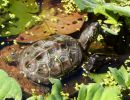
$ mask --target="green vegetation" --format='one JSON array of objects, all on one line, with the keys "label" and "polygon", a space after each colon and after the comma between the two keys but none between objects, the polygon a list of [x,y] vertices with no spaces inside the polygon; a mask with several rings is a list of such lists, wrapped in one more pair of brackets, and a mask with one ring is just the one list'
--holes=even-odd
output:
[{"label": "green vegetation", "polygon": [[125,88],[129,88],[130,86],[130,73],[128,73],[126,69],[122,66],[118,71],[116,68],[109,68],[110,71],[113,77],[118,84],[119,85]]},{"label": "green vegetation", "polygon": [[39,95],[40,96],[33,96],[27,99],[28,100],[44,100],[43,96]]},{"label": "green vegetation", "polygon": [[88,85],[82,85],[79,91],[78,98],[77,100],[121,100],[120,91],[118,87],[114,86],[108,87],[104,87],[100,84],[96,83],[92,83]]},{"label": "green vegetation", "polygon": [[0,22],[0,36],[3,37],[7,36],[16,35],[22,32],[26,29],[30,27],[36,23],[35,17],[39,10],[39,8],[36,2],[34,1],[36,0],[0,0],[0,17],[1,15]]},{"label": "green vegetation", "polygon": [[[76,100],[121,100],[125,97],[130,97],[130,68],[126,68],[123,66],[121,66],[120,69],[114,68],[109,67],[109,71],[106,73],[100,74],[94,73],[90,73],[89,77],[95,81],[97,83],[82,84],[78,85],[78,96],[74,98],[76,98]],[[70,8],[74,5],[74,9],[68,9],[66,13],[71,13],[71,11],[76,11],[77,8],[81,9],[77,11],[81,11],[94,14],[97,16],[102,16],[98,18],[98,20],[101,25],[102,29],[106,30],[105,31],[114,35],[118,35],[120,31],[124,24],[122,23],[125,23],[129,33],[130,31],[130,1],[128,0],[79,0],[75,0],[75,4],[72,0],[69,6]],[[35,0],[0,0],[0,37],[6,37],[19,34],[25,30],[36,24],[39,20],[37,19],[39,10],[39,6],[37,4]],[[4,100],[6,98],[13,98],[16,100],[21,100],[22,98],[22,91],[20,86],[15,79],[12,78],[7,75],[7,73],[2,70],[0,70],[0,100]],[[51,93],[48,94],[44,97],[41,95],[38,96],[32,93],[32,97],[26,99],[29,100],[69,100],[69,94],[62,91],[62,85],[60,81],[61,80],[50,78],[50,82],[53,84],[52,87]],[[71,0],[62,0],[62,2],[68,2]],[[64,6],[68,8],[68,5]]]},{"label": "green vegetation", "polygon": [[[83,11],[88,12],[89,14],[89,12],[93,13],[97,15],[103,15],[105,18],[105,20],[102,20],[102,18],[99,22],[103,23],[102,26],[103,29],[108,32],[112,34],[117,35],[120,30],[120,29],[123,24],[122,25],[123,21],[119,19],[122,17],[125,21],[126,25],[127,24],[129,31],[130,29],[130,8],[129,4],[130,6],[130,1],[128,0],[109,0],[111,1],[107,0],[106,1],[104,0],[75,0],[75,2],[82,12]],[[109,27],[108,28],[108,23],[111,26]]]},{"label": "green vegetation", "polygon": [[60,81],[61,80],[50,78],[50,82],[55,85],[52,86],[51,94],[48,94],[46,98],[46,100],[68,100],[68,97],[66,97],[61,95],[62,89],[62,85]]},{"label": "green vegetation", "polygon": [[19,85],[16,81],[16,80],[8,76],[7,73],[2,70],[0,70],[0,100],[4,100],[6,98],[14,98],[16,100],[21,100],[22,98],[22,93],[21,89]]},{"label": "green vegetation", "polygon": [[[129,79],[130,79],[129,77],[130,73],[123,67],[122,66],[119,70],[115,68],[109,68],[110,70],[109,74],[111,77],[109,77],[106,81],[105,79],[103,80],[99,83],[89,83],[88,85],[82,84],[78,86],[79,88],[78,93],[78,97],[74,97],[78,99],[75,100],[122,100],[123,96],[124,95],[130,96],[129,95],[129,91],[128,94],[124,94],[124,93],[127,93],[122,91],[128,91],[130,86]],[[0,87],[0,99],[3,100],[5,98],[15,98],[15,100],[21,100],[22,96],[21,88],[20,87],[18,83],[12,78],[8,77],[7,73],[2,70],[0,70],[0,75],[1,81],[0,79],[0,84],[3,84]],[[52,88],[51,93],[48,94],[43,98],[43,96],[42,95],[36,96],[38,95],[33,95],[33,96],[27,99],[28,100],[44,100],[45,97],[46,100],[69,100],[67,93],[63,93],[62,89],[62,85],[60,81],[61,80],[50,78],[50,82],[53,84]],[[111,84],[112,82],[116,82],[118,84]],[[110,82],[107,84],[105,84],[107,80],[108,81]],[[112,76],[114,78],[111,78]],[[110,80],[112,81],[109,81]]]}]

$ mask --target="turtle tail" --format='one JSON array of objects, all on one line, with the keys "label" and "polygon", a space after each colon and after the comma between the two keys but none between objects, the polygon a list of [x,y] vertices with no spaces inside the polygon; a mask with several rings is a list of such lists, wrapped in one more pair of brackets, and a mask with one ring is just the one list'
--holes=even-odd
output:
[{"label": "turtle tail", "polygon": [[100,26],[98,22],[91,22],[91,23],[87,25],[87,26],[83,31],[81,34],[81,35],[78,41],[79,41],[81,45],[84,50],[87,49],[87,48],[91,42],[93,42],[96,37],[97,37],[99,32],[100,32]]}]

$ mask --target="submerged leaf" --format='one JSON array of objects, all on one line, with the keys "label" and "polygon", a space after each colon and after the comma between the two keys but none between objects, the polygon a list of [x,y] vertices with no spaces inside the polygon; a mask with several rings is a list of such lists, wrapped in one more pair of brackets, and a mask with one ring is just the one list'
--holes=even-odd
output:
[{"label": "submerged leaf", "polygon": [[[47,38],[51,35],[54,34],[70,34],[76,32],[80,30],[85,20],[84,16],[88,14],[83,14],[76,12],[70,13],[72,14],[67,14],[65,13],[63,8],[61,7],[62,5],[59,1],[55,1],[47,0],[42,2],[44,3],[42,4],[41,5],[41,11],[39,15],[33,16],[33,18],[38,20],[39,23],[38,23],[32,27],[28,29],[26,29],[26,31],[21,32],[17,38],[16,37],[17,42],[28,43],[33,42]],[[15,38],[8,40],[10,41],[14,39]],[[26,23],[29,24],[30,24],[30,22]],[[25,18],[24,20],[26,20]]]},{"label": "submerged leaf", "polygon": [[28,43],[29,42],[34,42],[39,40],[44,39],[48,37],[53,34],[70,34],[80,30],[84,22],[84,18],[82,17],[85,16],[78,13],[74,13],[67,15],[69,14],[58,13],[57,15],[49,14],[49,10],[48,9],[48,14],[45,15],[48,16],[44,19],[42,23],[38,24],[30,29],[26,31],[19,35],[16,39],[18,42]]}]

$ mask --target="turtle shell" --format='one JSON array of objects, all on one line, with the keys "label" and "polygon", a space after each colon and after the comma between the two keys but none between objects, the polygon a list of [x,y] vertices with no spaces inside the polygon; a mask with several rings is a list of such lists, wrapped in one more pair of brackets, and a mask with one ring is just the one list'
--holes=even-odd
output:
[{"label": "turtle shell", "polygon": [[59,78],[66,75],[75,69],[80,63],[82,59],[82,51],[78,41],[71,37],[66,35],[53,35],[53,36],[45,40],[41,40],[36,42],[30,46],[26,48],[20,53],[19,60],[19,66],[21,71],[28,77],[34,81],[39,83],[48,84],[49,82],[49,78],[51,77],[55,78]]}]

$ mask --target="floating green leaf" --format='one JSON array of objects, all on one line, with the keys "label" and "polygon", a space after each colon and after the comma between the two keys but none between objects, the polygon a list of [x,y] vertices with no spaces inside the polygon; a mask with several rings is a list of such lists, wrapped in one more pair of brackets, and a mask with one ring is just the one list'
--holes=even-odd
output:
[{"label": "floating green leaf", "polygon": [[24,31],[25,29],[30,27],[36,23],[35,18],[32,16],[36,15],[37,12],[38,14],[39,8],[35,0],[8,0],[9,2],[8,6],[4,7],[3,9],[4,9],[6,13],[3,12],[2,16],[4,16],[0,18],[0,24],[3,25],[4,25],[4,27],[0,27],[0,35],[3,36],[7,36],[19,34],[19,33]]},{"label": "floating green leaf", "polygon": [[130,87],[130,73],[128,73],[128,80],[126,82],[127,87]]},{"label": "floating green leaf", "polygon": [[76,100],[82,100],[86,98],[87,88],[84,84],[83,87],[82,85],[78,94],[78,99]]},{"label": "floating green leaf", "polygon": [[40,96],[33,96],[29,98],[25,99],[28,100],[44,100],[43,96],[39,95]]},{"label": "floating green leaf", "polygon": [[[125,81],[125,77],[123,76],[123,72],[119,71],[117,70],[119,69],[113,68],[109,68],[110,71],[112,75],[116,81],[119,85],[126,86]],[[122,69],[123,69],[123,68],[122,67]]]},{"label": "floating green leaf", "polygon": [[115,68],[109,68],[110,71],[112,75],[118,84],[121,85],[126,88],[130,87],[130,73],[128,73],[126,69],[125,70],[124,66],[121,66],[121,68],[119,70]]},{"label": "floating green leaf", "polygon": [[102,93],[101,99],[98,100],[123,100],[121,98],[121,94],[119,88],[115,86],[110,86],[112,87],[105,87],[103,92]]},{"label": "floating green leaf", "polygon": [[[120,17],[122,17],[126,18],[127,21],[129,17],[130,19],[130,5],[129,7],[130,1],[126,0],[124,1],[120,0],[116,0],[110,1],[105,2],[105,0],[75,0],[76,5],[83,11],[90,12],[91,12],[95,14],[101,15],[105,15],[104,16],[106,19],[102,21],[106,24],[109,24],[113,28],[105,28],[103,26],[103,29],[109,33],[114,34],[112,35],[116,35],[120,32],[121,22],[123,21],[119,21]],[[127,22],[126,20],[126,23],[129,27],[130,25],[129,21]],[[117,31],[116,29],[114,30],[113,25],[117,27]]]},{"label": "floating green leaf", "polygon": [[130,7],[128,6],[123,6],[125,7],[120,6],[117,4],[115,4],[112,2],[107,3],[103,0],[75,0],[76,3],[78,7],[82,10],[87,10],[88,7],[92,12],[93,12],[105,15],[107,18],[108,16],[108,20],[109,19],[117,20],[115,19],[114,18],[114,17],[110,15],[107,11],[112,11],[114,14],[117,13],[121,16],[125,16],[130,17]]},{"label": "floating green leaf", "polygon": [[120,95],[121,95],[120,90],[119,88],[115,86],[107,87],[103,87],[101,84],[97,83],[91,83],[88,85],[82,85],[79,91],[78,98],[78,100],[121,100]]},{"label": "floating green leaf", "polygon": [[53,84],[51,92],[51,94],[49,94],[46,98],[46,100],[68,100],[68,97],[65,97],[61,95],[62,87],[62,85],[60,81],[61,80],[50,78],[50,82]]},{"label": "floating green leaf", "polygon": [[[96,94],[96,93],[98,89],[103,88],[100,84],[98,84],[92,83],[94,84],[89,84],[87,88],[87,93],[86,100],[93,100],[93,97],[95,97],[95,93],[97,96],[98,94]],[[98,98],[100,98],[99,96]]]},{"label": "floating green leaf", "polygon": [[14,98],[16,100],[21,100],[22,98],[22,92],[20,87],[16,80],[15,80],[7,75],[7,73],[2,70],[0,70],[0,100],[4,100],[6,98]]}]

